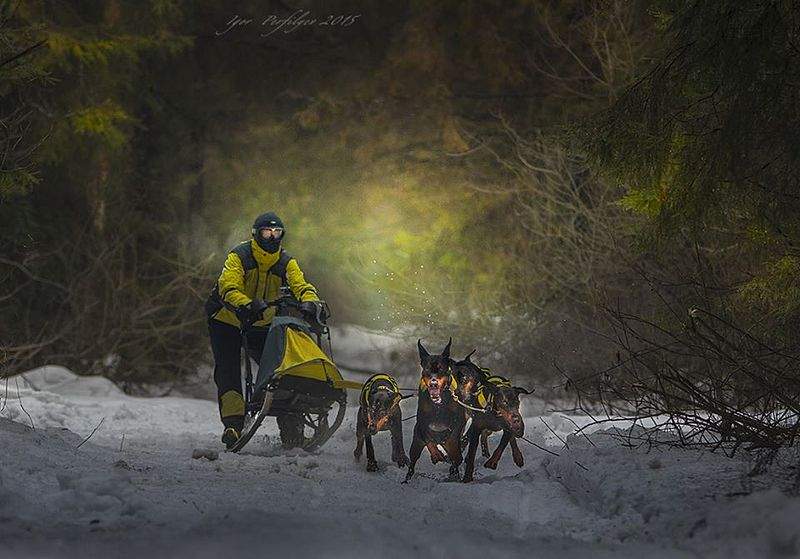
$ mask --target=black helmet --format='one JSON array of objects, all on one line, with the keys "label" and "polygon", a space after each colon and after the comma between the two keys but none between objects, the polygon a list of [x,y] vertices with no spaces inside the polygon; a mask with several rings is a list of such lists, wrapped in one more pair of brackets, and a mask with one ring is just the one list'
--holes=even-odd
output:
[{"label": "black helmet", "polygon": [[[285,229],[282,221],[274,212],[267,212],[260,215],[255,219],[251,232],[258,245],[264,250],[270,253],[274,253],[280,248],[280,244],[285,235]],[[280,230],[279,234],[266,238],[262,236],[261,231],[268,228]]]}]

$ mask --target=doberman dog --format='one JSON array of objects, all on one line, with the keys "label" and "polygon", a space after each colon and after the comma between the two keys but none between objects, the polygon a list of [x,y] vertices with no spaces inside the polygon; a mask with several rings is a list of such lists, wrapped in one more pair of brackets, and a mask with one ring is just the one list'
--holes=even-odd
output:
[{"label": "doberman dog", "polygon": [[461,452],[460,441],[466,420],[464,409],[453,399],[452,392],[456,388],[452,370],[453,362],[450,358],[450,349],[452,338],[440,354],[431,356],[418,339],[418,348],[422,370],[418,394],[418,406],[410,453],[410,462],[404,483],[408,482],[414,474],[416,464],[424,447],[428,449],[433,463],[446,460],[436,445],[442,444],[447,454],[447,459],[450,463],[450,480],[459,480],[459,468],[463,460]]},{"label": "doberman dog", "polygon": [[[468,482],[473,480],[475,456],[479,439],[483,456],[489,458],[483,466],[496,470],[500,457],[510,442],[514,463],[519,467],[524,466],[524,459],[515,438],[524,436],[524,423],[519,412],[519,395],[533,393],[521,387],[514,387],[509,380],[498,375],[491,375],[488,370],[481,368],[470,361],[473,351],[462,360],[454,364],[454,371],[457,381],[456,398],[465,408],[472,421],[465,438],[469,442],[464,475],[461,481]],[[489,433],[503,431],[502,439],[493,454],[489,457],[488,442]]]},{"label": "doberman dog", "polygon": [[364,383],[360,396],[360,406],[357,417],[356,435],[357,439],[354,455],[357,462],[361,459],[363,445],[366,441],[367,460],[366,471],[377,471],[378,467],[375,457],[371,437],[381,431],[389,430],[391,434],[392,452],[392,461],[396,462],[399,468],[406,467],[410,461],[404,451],[402,429],[402,413],[399,404],[403,397],[395,379],[388,374],[374,374]]}]

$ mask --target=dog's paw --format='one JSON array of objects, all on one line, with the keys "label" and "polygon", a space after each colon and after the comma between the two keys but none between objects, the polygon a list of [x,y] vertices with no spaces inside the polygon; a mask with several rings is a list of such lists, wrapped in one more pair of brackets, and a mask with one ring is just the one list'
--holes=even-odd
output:
[{"label": "dog's paw", "polygon": [[378,471],[378,466],[377,462],[373,461],[367,463],[366,470],[369,472],[373,472]]},{"label": "dog's paw", "polygon": [[494,470],[496,470],[499,463],[495,460],[491,460],[490,458],[484,465],[484,467]]},{"label": "dog's paw", "polygon": [[461,480],[464,483],[469,483],[473,481],[473,475],[471,474],[468,475],[465,473]]},{"label": "dog's paw", "polygon": [[523,455],[521,451],[512,452],[512,455],[515,465],[521,468],[524,466],[524,459]]},{"label": "dog's paw", "polygon": [[458,468],[458,467],[453,466],[455,467],[451,467],[448,478],[448,481],[461,481],[461,475]]}]

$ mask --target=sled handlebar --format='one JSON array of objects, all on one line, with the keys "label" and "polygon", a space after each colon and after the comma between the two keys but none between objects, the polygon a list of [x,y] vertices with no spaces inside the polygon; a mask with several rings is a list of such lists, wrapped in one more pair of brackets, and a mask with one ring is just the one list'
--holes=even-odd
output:
[{"label": "sled handlebar", "polygon": [[[299,311],[304,318],[309,322],[313,331],[318,331],[322,332],[326,331],[327,327],[326,321],[330,316],[330,311],[328,305],[323,301],[315,301],[315,312],[312,314],[302,309],[302,303],[290,295],[284,295],[276,299],[265,303],[267,308],[272,307],[279,309],[288,307]],[[247,323],[242,323],[241,328],[243,332],[247,330],[252,326],[252,322]]]},{"label": "sled handlebar", "polygon": [[283,305],[290,306],[296,308],[300,308],[300,302],[293,297],[289,296],[283,296],[271,301],[266,303],[267,307],[279,307]]},{"label": "sled handlebar", "polygon": [[[293,296],[285,295],[267,303],[267,307],[274,307],[279,308],[282,306],[288,306],[302,311],[302,302],[298,301]],[[313,318],[315,322],[321,326],[325,325],[327,320],[330,316],[330,309],[325,301],[314,301],[317,303]]]}]

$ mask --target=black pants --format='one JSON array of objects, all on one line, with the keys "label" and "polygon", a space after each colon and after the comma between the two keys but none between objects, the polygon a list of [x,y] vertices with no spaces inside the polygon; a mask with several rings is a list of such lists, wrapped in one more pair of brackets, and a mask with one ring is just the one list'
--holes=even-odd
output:
[{"label": "black pants", "polygon": [[[244,399],[242,393],[241,358],[242,335],[240,330],[236,327],[211,318],[208,322],[211,345],[215,363],[214,374],[214,379],[218,389],[218,397],[220,416],[225,427],[242,428],[244,415]],[[267,328],[251,328],[247,335],[248,348],[250,357],[259,363],[267,333]]]}]

